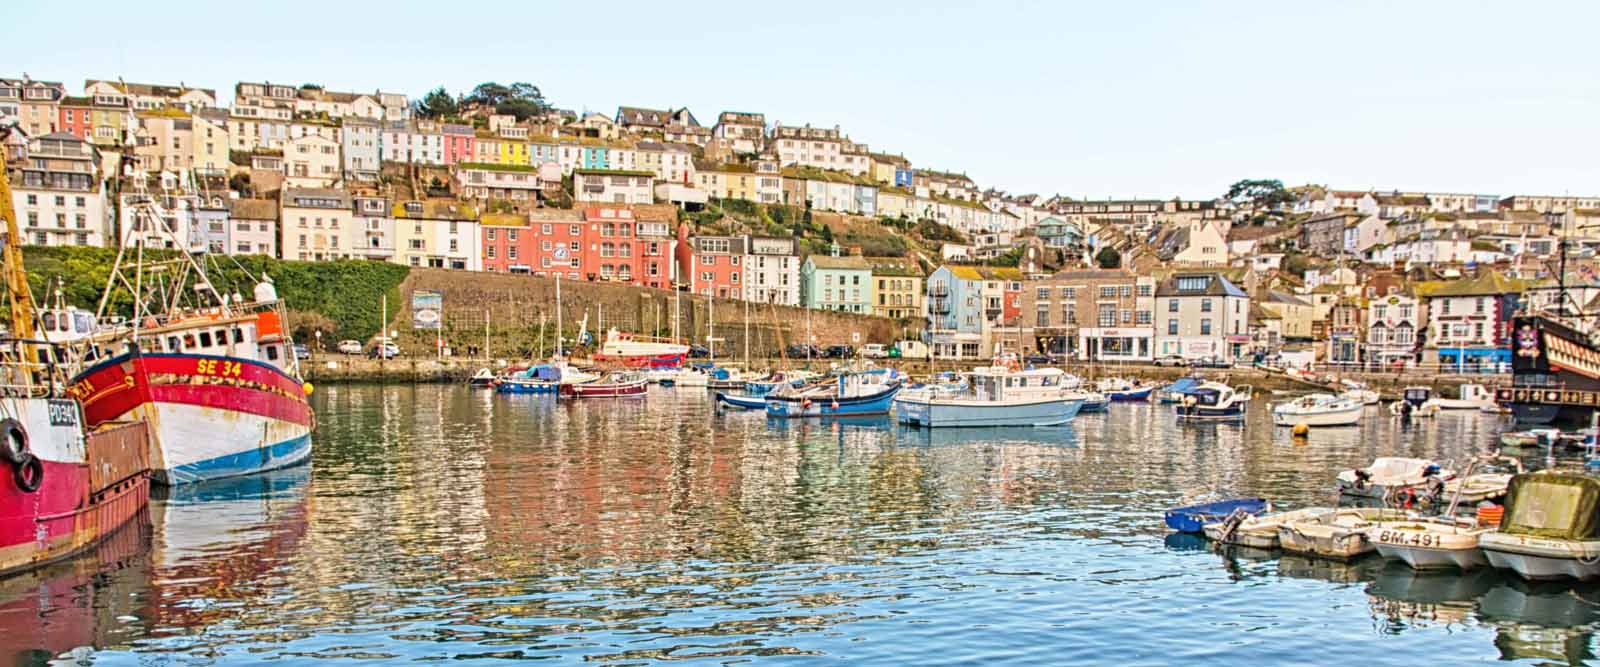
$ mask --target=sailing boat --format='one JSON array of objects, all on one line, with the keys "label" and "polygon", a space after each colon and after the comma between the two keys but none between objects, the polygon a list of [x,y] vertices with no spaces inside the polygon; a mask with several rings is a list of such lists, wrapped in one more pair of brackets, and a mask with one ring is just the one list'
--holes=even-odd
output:
[{"label": "sailing boat", "polygon": [[[223,296],[194,255],[183,253],[175,259],[153,261],[145,256],[149,233],[136,233],[120,247],[96,315],[103,322],[112,292],[124,288],[133,292],[134,316],[123,324],[81,340],[79,352],[91,365],[73,378],[71,391],[82,403],[89,428],[121,421],[147,421],[151,426],[150,464],[155,482],[172,485],[258,472],[293,465],[309,459],[314,416],[285,324],[284,307],[270,278],[263,275],[248,302],[240,295]],[[144,196],[138,183],[132,204],[135,228],[174,235],[164,221],[171,218],[154,197]],[[186,285],[198,304],[183,303]],[[151,283],[153,275],[171,278],[156,286]]]}]

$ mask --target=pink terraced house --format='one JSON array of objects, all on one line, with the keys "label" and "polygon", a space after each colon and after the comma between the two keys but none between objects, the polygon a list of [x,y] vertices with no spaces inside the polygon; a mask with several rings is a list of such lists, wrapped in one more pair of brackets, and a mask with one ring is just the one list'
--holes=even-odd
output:
[{"label": "pink terraced house", "polygon": [[474,130],[471,126],[454,124],[443,124],[441,129],[444,142],[444,161],[446,165],[452,165],[458,162],[471,162],[475,160],[476,138]]}]

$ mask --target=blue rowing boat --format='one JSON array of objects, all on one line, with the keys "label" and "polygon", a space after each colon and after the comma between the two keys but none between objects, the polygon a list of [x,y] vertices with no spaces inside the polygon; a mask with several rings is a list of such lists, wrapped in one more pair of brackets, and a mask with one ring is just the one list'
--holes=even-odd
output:
[{"label": "blue rowing boat", "polygon": [[1201,533],[1206,524],[1222,521],[1237,511],[1253,516],[1270,510],[1270,503],[1262,498],[1239,498],[1205,503],[1170,509],[1165,512],[1165,522],[1168,528],[1182,533]]},{"label": "blue rowing boat", "polygon": [[764,410],[766,405],[766,398],[762,396],[735,395],[719,392],[714,396],[718,405],[726,405],[738,409],[757,410]]}]

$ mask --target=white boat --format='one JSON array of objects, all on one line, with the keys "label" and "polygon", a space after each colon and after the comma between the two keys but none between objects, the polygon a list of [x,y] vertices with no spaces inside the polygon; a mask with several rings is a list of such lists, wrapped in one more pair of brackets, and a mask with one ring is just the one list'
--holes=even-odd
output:
[{"label": "white boat", "polygon": [[1397,518],[1377,521],[1368,529],[1368,539],[1374,543],[1378,552],[1385,558],[1402,561],[1414,569],[1454,568],[1468,570],[1489,564],[1479,545],[1481,536],[1495,530],[1494,526],[1481,525],[1474,517],[1438,517]]},{"label": "white boat", "polygon": [[1340,382],[1346,388],[1341,392],[1340,396],[1356,400],[1364,405],[1375,405],[1379,403],[1381,398],[1379,393],[1369,388],[1367,385],[1346,379]]},{"label": "white boat", "polygon": [[676,367],[682,365],[688,357],[689,346],[666,339],[642,336],[620,332],[613,327],[608,332],[600,348],[591,358],[597,362],[617,363],[627,367],[646,368]]},{"label": "white boat", "polygon": [[1570,578],[1583,580],[1600,577],[1600,478],[1575,472],[1540,471],[1516,476],[1512,482],[1499,531],[1485,534],[1480,538],[1479,545],[1492,566],[1513,571],[1524,579],[1537,580]]},{"label": "white boat", "polygon": [[708,386],[710,378],[707,374],[691,368],[683,368],[678,370],[667,379],[663,380],[663,384],[669,383],[676,387],[697,388],[704,388]]},{"label": "white boat", "polygon": [[1332,507],[1312,507],[1295,510],[1245,517],[1238,521],[1226,521],[1207,524],[1203,529],[1207,538],[1217,542],[1263,549],[1275,549],[1280,546],[1278,532],[1281,527],[1287,523],[1304,520],[1334,511]]},{"label": "white boat", "polygon": [[1359,424],[1365,406],[1357,399],[1337,396],[1330,394],[1310,394],[1273,407],[1274,424],[1278,426],[1292,426],[1303,424],[1313,427],[1348,426]]},{"label": "white boat", "polygon": [[1379,508],[1343,508],[1309,517],[1283,523],[1278,532],[1280,546],[1286,551],[1333,559],[1350,559],[1369,553],[1375,549],[1375,545],[1367,536],[1367,531],[1377,519],[1393,515],[1393,511]]},{"label": "white boat", "polygon": [[1466,570],[1489,564],[1479,546],[1481,537],[1498,529],[1498,524],[1482,522],[1475,518],[1457,516],[1457,510],[1464,503],[1472,504],[1504,494],[1512,474],[1476,472],[1480,466],[1506,465],[1521,475],[1523,466],[1519,460],[1495,452],[1474,459],[1460,477],[1445,484],[1451,502],[1439,517],[1411,518],[1378,521],[1369,531],[1369,538],[1377,544],[1378,551],[1386,558],[1401,560],[1414,569],[1455,568]]},{"label": "white boat", "polygon": [[1494,400],[1494,393],[1482,385],[1468,383],[1459,386],[1459,398],[1452,399],[1439,396],[1432,397],[1428,402],[1443,410],[1480,410],[1486,408],[1499,408],[1498,404]]},{"label": "white boat", "polygon": [[1066,374],[1061,369],[1046,368],[1015,371],[987,369],[970,375],[970,389],[956,393],[945,391],[922,391],[896,396],[894,409],[898,422],[918,427],[1033,426],[1052,426],[1068,423],[1082,407],[1082,400],[1073,398],[1063,383]]},{"label": "white boat", "polygon": [[[1455,476],[1453,472],[1441,469],[1434,461],[1423,459],[1395,457],[1379,457],[1368,468],[1345,470],[1337,475],[1337,487],[1340,494],[1358,497],[1383,499],[1402,490],[1409,490],[1414,493],[1431,492],[1436,499],[1442,496],[1443,484]],[[1429,485],[1437,488],[1428,489]]]}]

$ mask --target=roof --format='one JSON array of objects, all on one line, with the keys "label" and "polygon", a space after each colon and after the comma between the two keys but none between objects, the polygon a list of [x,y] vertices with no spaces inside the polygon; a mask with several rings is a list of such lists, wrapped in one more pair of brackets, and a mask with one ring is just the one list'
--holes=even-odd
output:
[{"label": "roof", "polygon": [[617,114],[618,123],[656,127],[664,126],[668,121],[672,113],[671,111],[636,107],[619,106]]},{"label": "roof", "polygon": [[1450,281],[1437,289],[1431,290],[1427,296],[1431,298],[1445,297],[1494,295],[1521,292],[1529,285],[1528,281],[1507,277],[1496,271],[1487,271],[1472,279]]},{"label": "roof", "polygon": [[1065,270],[1052,275],[1047,279],[1052,281],[1063,280],[1086,280],[1109,279],[1128,279],[1136,277],[1132,272],[1124,269],[1081,269],[1077,270]]},{"label": "roof", "polygon": [[987,280],[994,280],[1017,281],[1022,280],[1025,276],[1019,269],[1008,267],[976,267],[980,276]]},{"label": "roof", "polygon": [[1310,307],[1311,303],[1292,294],[1274,290],[1268,290],[1266,302],[1272,303]]},{"label": "roof", "polygon": [[[1220,273],[1214,272],[1174,272],[1163,279],[1157,287],[1156,296],[1199,296],[1248,297],[1246,293]],[[1176,283],[1182,278],[1205,277],[1210,279],[1206,282],[1205,289],[1197,292],[1190,290],[1179,290]]]},{"label": "roof", "polygon": [[525,216],[516,214],[500,213],[485,213],[480,218],[480,222],[483,226],[502,227],[515,227],[524,228],[530,226],[530,220]]},{"label": "roof", "polygon": [[279,206],[277,200],[241,198],[229,200],[230,217],[234,219],[267,220],[274,220],[278,219]]},{"label": "roof", "polygon": [[922,271],[915,261],[909,258],[901,257],[867,257],[867,262],[871,265],[872,274],[876,276],[893,276],[922,277]]},{"label": "roof", "polygon": [[813,254],[807,257],[807,261],[811,263],[816,269],[859,270],[870,270],[871,266],[865,258],[857,255],[847,255],[835,257],[830,255]]},{"label": "roof", "polygon": [[640,170],[591,169],[576,169],[573,173],[587,175],[612,175],[635,176],[643,176],[654,177],[655,173],[650,171]]},{"label": "roof", "polygon": [[644,222],[676,222],[678,218],[678,210],[676,206],[669,204],[641,204],[632,206],[635,219]]},{"label": "roof", "polygon": [[538,208],[529,212],[528,216],[531,223],[572,223],[581,222],[582,218],[579,210],[573,209],[547,208]]},{"label": "roof", "polygon": [[540,167],[531,165],[502,164],[471,162],[459,162],[455,165],[458,169],[471,170],[482,170],[487,171],[510,172],[539,173]]},{"label": "roof", "polygon": [[[472,220],[477,219],[477,210],[473,205],[451,199],[429,199],[420,201],[416,200],[396,202],[392,208],[394,217],[398,219]],[[412,212],[416,204],[420,204],[420,211]]]},{"label": "roof", "polygon": [[297,206],[293,202],[297,199],[305,198],[310,199],[336,200],[339,208],[349,209],[351,205],[350,195],[346,190],[337,188],[286,188],[283,193],[284,206]]}]

